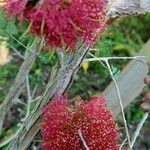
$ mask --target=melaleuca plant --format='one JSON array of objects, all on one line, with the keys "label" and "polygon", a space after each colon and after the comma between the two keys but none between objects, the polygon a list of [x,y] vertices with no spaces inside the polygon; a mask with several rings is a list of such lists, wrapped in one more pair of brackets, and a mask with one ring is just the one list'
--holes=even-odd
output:
[{"label": "melaleuca plant", "polygon": [[[41,0],[36,2],[28,0],[5,0],[4,10],[9,20],[15,17],[18,19],[19,24],[22,24],[23,20],[29,21],[30,27],[29,32],[34,35],[40,37],[44,37],[47,47],[59,48],[66,47],[70,50],[75,50],[78,42],[81,38],[83,42],[90,47],[94,44],[106,27],[107,18],[105,12],[106,0]],[[43,109],[42,122],[41,128],[43,137],[42,143],[45,150],[84,150],[86,146],[85,147],[85,142],[90,150],[118,150],[119,148],[118,141],[119,137],[119,133],[115,123],[113,116],[106,106],[105,97],[101,96],[93,97],[87,102],[85,102],[81,99],[77,100],[79,101],[70,102],[65,96],[61,95],[62,96],[57,96]],[[56,91],[56,95],[60,93]]]}]

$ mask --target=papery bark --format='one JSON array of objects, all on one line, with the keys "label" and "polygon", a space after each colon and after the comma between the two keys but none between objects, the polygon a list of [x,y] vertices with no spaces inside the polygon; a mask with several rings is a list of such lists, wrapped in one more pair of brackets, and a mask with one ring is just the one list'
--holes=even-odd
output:
[{"label": "papery bark", "polygon": [[150,0],[109,0],[108,4],[107,13],[108,17],[110,18],[114,18],[118,17],[131,15],[144,14],[148,12],[150,12]]}]

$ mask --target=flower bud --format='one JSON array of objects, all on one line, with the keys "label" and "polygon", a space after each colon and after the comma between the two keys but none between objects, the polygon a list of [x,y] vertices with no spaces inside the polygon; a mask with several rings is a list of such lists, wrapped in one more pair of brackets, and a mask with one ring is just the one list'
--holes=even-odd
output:
[{"label": "flower bud", "polygon": [[142,92],[144,95],[148,93],[150,91],[148,87],[146,85],[142,90]]},{"label": "flower bud", "polygon": [[144,98],[146,101],[150,101],[150,92],[148,93],[146,93],[144,97]]},{"label": "flower bud", "polygon": [[141,105],[141,107],[142,111],[146,112],[150,112],[150,103],[146,102],[143,102]]},{"label": "flower bud", "polygon": [[148,85],[150,85],[150,77],[148,76],[144,78],[144,83]]}]

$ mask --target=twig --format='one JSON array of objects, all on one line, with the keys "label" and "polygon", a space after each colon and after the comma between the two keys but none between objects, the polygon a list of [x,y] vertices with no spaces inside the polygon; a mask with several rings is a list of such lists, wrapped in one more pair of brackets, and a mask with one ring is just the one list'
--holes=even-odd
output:
[{"label": "twig", "polygon": [[60,62],[61,66],[65,65],[64,64],[65,57],[64,59],[65,56],[64,55],[63,49],[59,48],[57,48],[56,51],[57,57],[58,55],[58,59]]},{"label": "twig", "polygon": [[21,39],[29,32],[32,25],[32,22],[31,22],[24,33],[18,38]]},{"label": "twig", "polygon": [[[26,76],[26,83],[27,93],[28,101],[26,107],[27,105],[27,110],[25,118],[21,119],[22,121],[26,121],[26,120],[29,116],[30,115],[31,101],[32,96],[31,95],[30,89],[29,80],[28,76]],[[15,134],[14,134],[6,140],[4,142],[0,143],[0,148],[8,144],[17,137],[20,132],[24,126],[23,122],[20,127]]]},{"label": "twig", "polygon": [[[106,65],[105,67],[105,64],[100,60],[98,60],[104,68],[108,69]],[[93,57],[95,57],[93,58],[97,60],[97,57],[91,53],[89,52],[88,54],[92,56]],[[86,62],[86,60],[87,60],[88,63],[88,60],[90,59],[85,59],[84,59],[83,63]]]},{"label": "twig", "polygon": [[42,47],[41,48],[41,44],[43,47],[43,38],[42,40],[38,38],[37,37],[33,43],[30,48],[34,53],[32,54],[33,53],[27,53],[27,55],[24,61],[21,66],[19,71],[12,86],[9,91],[5,99],[1,105],[0,106],[0,132],[1,132],[5,115],[10,108],[13,104],[14,103],[14,99],[16,99],[20,94],[23,88],[24,88],[23,85],[25,83],[26,77],[28,74],[31,68],[37,57],[37,56],[33,54],[35,53],[39,53],[40,52]]},{"label": "twig", "polygon": [[141,58],[145,58],[145,56],[136,56],[132,57],[101,57],[99,58],[97,57],[85,59],[84,62],[88,62],[97,61],[105,61],[106,59],[111,60],[122,60],[120,59],[124,60],[128,60],[129,58],[129,60],[133,59],[139,61],[145,62],[146,64],[146,61],[141,59]]},{"label": "twig", "polygon": [[32,92],[31,97],[33,100],[35,95],[35,94],[39,85],[38,84],[36,85],[35,86]]},{"label": "twig", "polygon": [[24,60],[25,59],[23,55],[13,46],[10,44],[9,43],[10,48],[21,58]]},{"label": "twig", "polygon": [[21,126],[17,131],[17,132],[7,139],[1,143],[0,144],[0,148],[1,148],[7,145],[8,144],[17,137],[18,134],[21,130],[23,126]]},{"label": "twig", "polygon": [[87,145],[87,144],[84,138],[83,137],[81,130],[80,128],[78,131],[78,134],[86,150],[90,150],[88,146]]},{"label": "twig", "polygon": [[28,48],[21,42],[14,37],[15,36],[10,35],[11,39],[12,38],[18,43],[26,49]]},{"label": "twig", "polygon": [[122,150],[122,148],[125,144],[126,140],[127,142],[127,137],[122,143],[119,148],[119,150]]},{"label": "twig", "polygon": [[120,105],[122,115],[125,127],[127,137],[129,146],[129,149],[131,150],[131,146],[130,137],[128,130],[127,123],[125,116],[124,110],[121,97],[120,93],[120,89],[119,88],[116,80],[114,76],[108,61],[108,59],[105,59],[105,62],[107,66],[110,73],[110,75],[115,85],[117,91],[119,103]]},{"label": "twig", "polygon": [[27,94],[27,110],[26,114],[25,119],[28,118],[29,114],[30,114],[31,104],[31,94],[30,87],[29,80],[28,76],[26,76],[26,80]]},{"label": "twig", "polygon": [[131,148],[133,148],[134,144],[135,143],[137,138],[139,135],[140,131],[142,128],[144,124],[148,117],[148,113],[145,113],[143,117],[137,127],[136,131],[135,131],[131,140]]}]

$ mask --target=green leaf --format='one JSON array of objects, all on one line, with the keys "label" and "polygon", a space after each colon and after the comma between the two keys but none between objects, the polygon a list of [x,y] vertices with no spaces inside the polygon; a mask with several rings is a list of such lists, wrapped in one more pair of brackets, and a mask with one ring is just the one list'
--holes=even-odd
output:
[{"label": "green leaf", "polygon": [[9,21],[7,24],[6,29],[5,29],[8,34],[13,35],[18,33],[18,30],[14,22],[15,21]]},{"label": "green leaf", "polygon": [[5,28],[7,24],[7,20],[5,15],[1,9],[0,11],[0,35],[2,36],[6,36],[5,32]]},{"label": "green leaf", "polygon": [[21,25],[18,26],[19,31],[24,33],[24,31],[25,33],[27,29],[29,25],[29,23],[25,20],[23,20],[21,24]]},{"label": "green leaf", "polygon": [[112,65],[111,67],[113,74],[115,78],[119,78],[121,72],[119,68]]},{"label": "green leaf", "polygon": [[0,29],[4,29],[6,27],[7,21],[5,18],[1,18],[0,16]]},{"label": "green leaf", "polygon": [[7,36],[4,29],[0,28],[0,36]]}]

